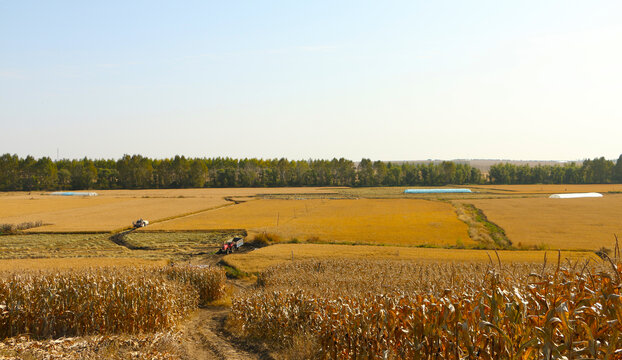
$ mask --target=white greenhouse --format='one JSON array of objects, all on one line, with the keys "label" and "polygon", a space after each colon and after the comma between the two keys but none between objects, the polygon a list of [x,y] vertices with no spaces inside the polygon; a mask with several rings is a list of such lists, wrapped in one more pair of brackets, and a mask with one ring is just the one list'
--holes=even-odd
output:
[{"label": "white greenhouse", "polygon": [[575,198],[592,198],[603,197],[603,195],[599,193],[591,192],[589,193],[569,193],[557,194],[553,194],[548,198],[556,198],[560,199]]}]

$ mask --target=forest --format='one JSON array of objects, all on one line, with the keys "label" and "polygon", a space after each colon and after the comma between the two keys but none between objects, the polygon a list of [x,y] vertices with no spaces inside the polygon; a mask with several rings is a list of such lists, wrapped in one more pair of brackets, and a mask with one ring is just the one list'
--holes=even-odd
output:
[{"label": "forest", "polygon": [[622,154],[616,163],[603,157],[576,163],[532,167],[507,163],[493,165],[487,174],[465,163],[448,161],[420,163],[395,163],[363,159],[357,163],[343,158],[328,160],[249,159],[217,158],[188,158],[181,156],[163,159],[153,159],[139,155],[126,155],[119,159],[62,159],[54,161],[48,157],[36,158],[29,156],[24,158],[6,153],[0,157],[0,191],[113,189],[232,187],[338,186],[432,186],[492,183],[497,184],[550,184],[617,183],[622,182]]}]

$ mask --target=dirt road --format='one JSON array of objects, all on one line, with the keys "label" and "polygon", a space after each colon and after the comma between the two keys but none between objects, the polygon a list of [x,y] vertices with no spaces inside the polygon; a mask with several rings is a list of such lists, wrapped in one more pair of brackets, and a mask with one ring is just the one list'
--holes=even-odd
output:
[{"label": "dirt road", "polygon": [[229,311],[227,308],[207,308],[197,310],[183,329],[184,335],[183,347],[185,359],[189,360],[194,359],[212,359],[216,360],[225,359],[240,360],[261,359],[256,355],[250,354],[241,349],[236,349],[220,330],[224,322]]},{"label": "dirt road", "polygon": [[[197,310],[191,317],[182,329],[183,335],[183,344],[184,360],[204,359],[215,360],[273,360],[274,358],[267,349],[258,347],[244,342],[228,332],[225,327],[225,322],[230,311],[229,307],[205,307]],[[248,288],[248,284],[238,280],[230,279],[228,284],[238,290]],[[203,263],[217,262],[219,257],[212,255],[209,260],[203,259]]]}]

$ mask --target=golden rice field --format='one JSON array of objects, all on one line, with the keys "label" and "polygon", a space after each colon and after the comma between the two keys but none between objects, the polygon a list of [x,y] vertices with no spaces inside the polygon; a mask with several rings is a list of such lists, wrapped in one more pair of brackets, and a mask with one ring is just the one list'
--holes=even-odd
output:
[{"label": "golden rice field", "polygon": [[132,221],[141,218],[155,221],[231,204],[225,197],[244,198],[264,194],[321,193],[329,193],[335,190],[331,188],[279,188],[263,189],[241,188],[229,189],[175,189],[153,190],[112,190],[96,191],[99,195],[95,197],[52,196],[45,193],[27,193],[23,192],[9,193],[0,193],[0,223],[16,224],[26,222],[42,221],[46,225],[29,230],[33,232],[113,231],[130,226]]},{"label": "golden rice field", "polygon": [[541,194],[564,193],[593,192],[607,193],[608,192],[622,192],[622,184],[540,184],[528,185],[472,185],[466,186],[474,191],[489,192],[507,194]]},{"label": "golden rice field", "polygon": [[622,195],[614,194],[608,194],[601,198],[556,199],[542,198],[515,198],[470,200],[465,202],[470,203],[483,210],[489,220],[502,227],[514,245],[522,244],[528,246],[532,245],[539,246],[544,244],[551,249],[579,249],[596,250],[602,247],[613,248],[615,233],[622,239]]},{"label": "golden rice field", "polygon": [[[401,247],[358,245],[315,244],[277,244],[246,253],[228,255],[224,257],[225,262],[245,272],[251,273],[262,271],[271,266],[291,262],[293,257],[294,261],[309,259],[358,259],[377,260],[381,259],[394,260],[412,260],[454,262],[490,262],[491,257],[495,265],[498,261],[494,251],[482,250]],[[514,263],[521,262],[542,263],[546,252],[549,260],[557,258],[558,253],[554,251],[535,251],[498,251],[499,258],[502,263]],[[569,251],[561,251],[562,259],[599,259],[591,252]]]},{"label": "golden rice field", "polygon": [[151,230],[206,229],[226,229],[243,228],[251,231],[275,233],[285,238],[296,238],[302,241],[314,236],[321,241],[405,245],[418,245],[427,244],[453,246],[459,243],[469,244],[471,241],[467,232],[467,225],[457,219],[454,208],[447,203],[422,200],[386,199],[331,200],[325,199],[311,200],[258,200],[155,224]]},{"label": "golden rice field", "polygon": [[228,203],[223,199],[197,198],[107,198],[98,196],[93,198],[73,198],[63,197],[45,198],[29,200],[16,200],[0,198],[0,206],[3,210],[5,216],[0,217],[0,223],[17,223],[42,220],[46,225],[28,230],[32,232],[67,232],[90,231],[111,231],[131,226],[132,221],[141,218],[156,220],[224,205]]},{"label": "golden rice field", "polygon": [[[100,196],[84,198],[52,196],[41,193],[0,193],[0,224],[42,221],[46,225],[26,230],[26,232],[109,232],[128,227],[137,217],[151,220],[150,230],[191,230],[246,229],[250,232],[267,232],[279,234],[286,240],[293,238],[304,241],[309,238],[325,242],[383,244],[398,245],[469,246],[477,244],[468,234],[466,224],[459,220],[450,204],[433,197],[425,199],[400,198],[403,188],[297,188],[239,189],[226,189],[105,190],[98,192]],[[621,226],[616,215],[620,213],[622,196],[611,192],[622,191],[622,185],[493,185],[469,186],[483,193],[451,199],[475,204],[492,221],[503,228],[514,245],[535,246],[547,246],[551,249],[583,249],[594,250],[603,246],[612,248],[614,233],[622,234]],[[556,200],[544,198],[548,193],[598,191],[606,193],[603,199],[582,199]],[[86,251],[101,251],[94,256],[126,250],[116,248],[106,249],[102,241]],[[63,256],[57,253],[70,248],[67,244],[56,246],[54,240],[45,249],[53,256]],[[256,195],[281,196],[286,199],[270,199],[254,200]],[[90,248],[93,241],[89,240],[84,246],[75,241],[76,249]],[[10,243],[7,249],[0,257],[13,257]],[[230,198],[249,200],[234,206]]]},{"label": "golden rice field", "polygon": [[[160,198],[189,197],[220,198],[228,196],[249,196],[275,194],[322,194],[333,193],[344,188],[336,187],[284,187],[280,188],[201,188],[179,189],[161,189],[113,190],[85,190],[79,192],[96,192],[101,197],[126,197],[135,198],[139,197]],[[25,199],[36,198],[46,198],[50,197],[49,192],[22,192],[0,192],[0,198],[6,197],[11,198]],[[62,195],[58,198],[65,198]]]}]

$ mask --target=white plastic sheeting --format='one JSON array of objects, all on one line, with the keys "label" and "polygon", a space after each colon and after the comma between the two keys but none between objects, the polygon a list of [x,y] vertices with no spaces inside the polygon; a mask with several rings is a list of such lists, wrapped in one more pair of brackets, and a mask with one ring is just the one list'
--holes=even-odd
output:
[{"label": "white plastic sheeting", "polygon": [[557,194],[553,194],[548,198],[557,198],[561,199],[570,198],[590,198],[603,197],[603,195],[599,193],[592,192],[590,193],[569,193]]}]

